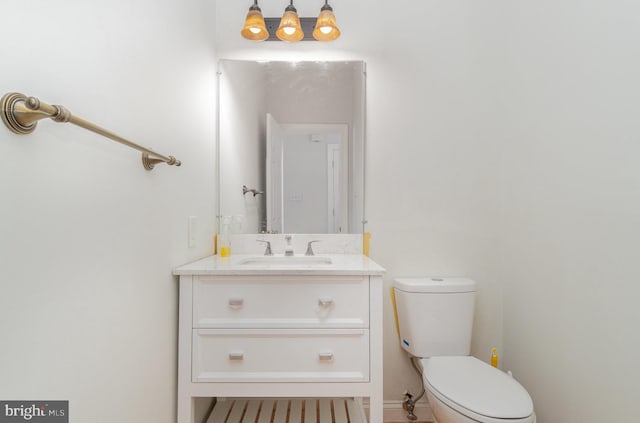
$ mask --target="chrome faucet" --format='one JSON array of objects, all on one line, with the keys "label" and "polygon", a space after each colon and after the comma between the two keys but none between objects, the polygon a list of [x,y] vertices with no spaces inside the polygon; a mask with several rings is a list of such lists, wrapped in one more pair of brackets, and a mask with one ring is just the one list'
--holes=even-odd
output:
[{"label": "chrome faucet", "polygon": [[292,256],[294,255],[294,251],[292,246],[291,243],[292,236],[290,235],[286,235],[285,238],[287,245],[285,246],[285,250],[284,255],[287,256]]},{"label": "chrome faucet", "polygon": [[313,256],[315,255],[313,250],[312,248],[312,244],[316,242],[319,242],[319,240],[314,240],[308,242],[307,250],[306,251],[305,256]]},{"label": "chrome faucet", "polygon": [[271,248],[271,244],[269,241],[257,239],[259,240],[256,241],[266,243],[266,248],[264,254],[265,256],[269,256],[273,255],[272,249]]}]

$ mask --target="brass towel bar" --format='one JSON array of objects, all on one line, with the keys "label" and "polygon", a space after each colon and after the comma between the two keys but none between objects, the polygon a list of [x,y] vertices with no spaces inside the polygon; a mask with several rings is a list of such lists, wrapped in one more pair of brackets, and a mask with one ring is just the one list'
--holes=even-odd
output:
[{"label": "brass towel bar", "polygon": [[180,166],[181,162],[174,157],[162,155],[132,142],[83,119],[72,115],[64,106],[47,104],[34,97],[28,97],[20,93],[6,93],[0,101],[1,117],[6,126],[13,132],[19,134],[28,134],[34,131],[38,120],[49,118],[57,122],[69,122],[142,152],[142,162],[145,169],[149,170],[153,169],[155,164],[164,163],[171,165]]}]

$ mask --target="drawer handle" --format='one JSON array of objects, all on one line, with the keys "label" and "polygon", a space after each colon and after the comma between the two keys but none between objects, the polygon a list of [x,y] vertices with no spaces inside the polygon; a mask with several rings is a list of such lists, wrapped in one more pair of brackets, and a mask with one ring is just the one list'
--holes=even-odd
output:
[{"label": "drawer handle", "polygon": [[244,358],[244,353],[242,352],[231,352],[228,354],[229,360],[236,361],[242,361]]},{"label": "drawer handle", "polygon": [[230,307],[234,309],[238,309],[242,308],[244,303],[244,299],[242,298],[230,298],[228,301],[229,308]]},{"label": "drawer handle", "polygon": [[334,357],[333,353],[331,352],[320,352],[318,355],[319,361],[325,362],[329,362],[333,361]]},{"label": "drawer handle", "polygon": [[321,307],[329,307],[334,305],[335,303],[334,299],[330,297],[323,297],[318,299],[318,305]]}]

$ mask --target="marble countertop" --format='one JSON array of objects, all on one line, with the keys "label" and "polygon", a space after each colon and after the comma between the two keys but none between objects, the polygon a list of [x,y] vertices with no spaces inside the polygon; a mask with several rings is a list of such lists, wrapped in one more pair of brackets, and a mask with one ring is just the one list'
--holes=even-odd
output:
[{"label": "marble countertop", "polygon": [[[290,260],[281,255],[272,256],[270,257],[252,254],[239,254],[224,258],[217,256],[211,256],[174,268],[173,275],[258,275],[262,274],[283,275],[381,275],[385,273],[385,269],[369,258],[361,254],[319,254],[310,259],[303,255],[296,255]],[[317,263],[310,262],[317,259]]]}]

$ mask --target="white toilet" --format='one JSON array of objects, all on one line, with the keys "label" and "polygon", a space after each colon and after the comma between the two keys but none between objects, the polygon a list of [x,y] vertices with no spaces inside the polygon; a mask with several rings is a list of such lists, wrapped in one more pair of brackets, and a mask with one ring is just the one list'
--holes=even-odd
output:
[{"label": "white toilet", "polygon": [[402,347],[415,357],[420,358],[427,397],[437,423],[535,423],[536,419],[531,398],[525,389],[514,379],[505,373],[469,355],[472,330],[475,296],[475,282],[465,278],[397,278],[394,286],[399,332]]}]

